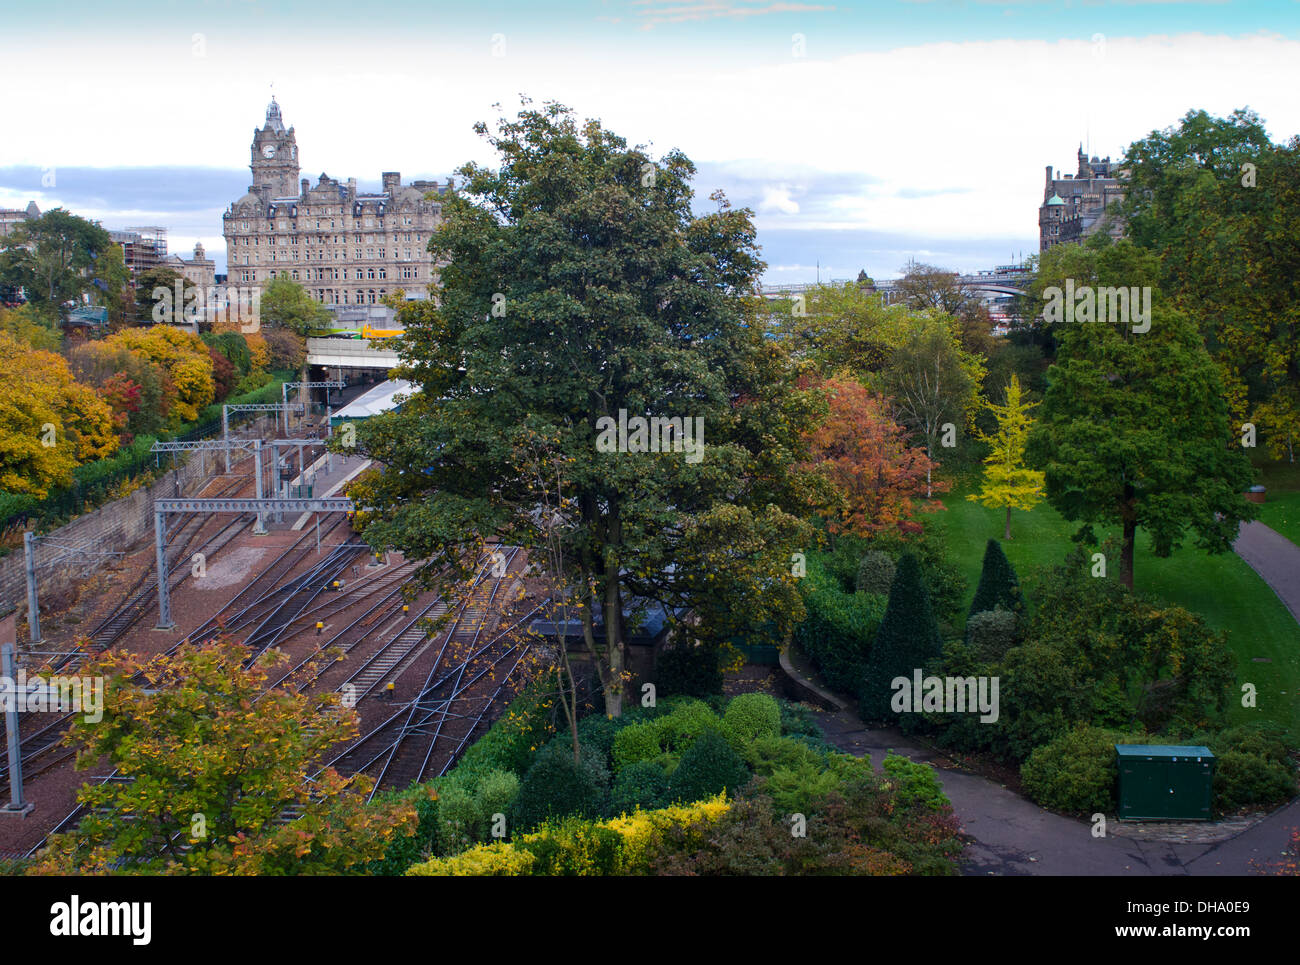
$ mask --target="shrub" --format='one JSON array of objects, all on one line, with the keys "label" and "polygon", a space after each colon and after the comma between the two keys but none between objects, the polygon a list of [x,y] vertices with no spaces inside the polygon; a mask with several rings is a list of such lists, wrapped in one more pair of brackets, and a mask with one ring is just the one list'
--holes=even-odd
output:
[{"label": "shrub", "polygon": [[1215,810],[1219,813],[1229,813],[1249,806],[1266,807],[1287,801],[1296,794],[1296,772],[1289,758],[1287,745],[1278,731],[1262,727],[1245,725],[1224,730],[1204,741],[1216,755],[1214,782]]},{"label": "shrub", "polygon": [[520,787],[519,778],[513,772],[493,769],[475,780],[469,776],[452,777],[443,782],[439,790],[438,829],[438,850],[445,854],[457,853],[476,843],[490,840],[495,814],[506,814]]},{"label": "shrub", "polygon": [[984,661],[1000,661],[1016,642],[1016,615],[1008,610],[993,610],[973,612],[968,620],[966,630],[967,641],[974,659]]},{"label": "shrub", "polygon": [[1138,743],[1146,738],[1115,730],[1098,728],[1086,723],[1077,725],[1031,753],[1020,769],[1025,792],[1041,806],[1066,813],[1089,815],[1114,811],[1117,774],[1114,745],[1118,743]]},{"label": "shrub", "polygon": [[861,686],[866,662],[884,610],[883,602],[875,596],[845,592],[816,557],[809,557],[806,576],[799,582],[807,616],[794,630],[793,641],[801,653],[808,657],[828,686],[842,692],[857,692]]},{"label": "shrub", "polygon": [[1023,609],[1023,599],[1017,574],[997,540],[988,539],[982,565],[980,580],[969,612],[971,616],[978,613],[1002,609],[1018,615]]},{"label": "shrub", "polygon": [[743,750],[744,746],[761,737],[779,737],[781,732],[781,711],[774,697],[762,693],[751,693],[737,696],[727,705],[723,718],[725,732],[732,745],[738,752]]},{"label": "shrub", "polygon": [[452,773],[462,778],[471,775],[480,775],[495,770],[509,770],[519,775],[525,772],[537,748],[546,744],[555,732],[551,711],[552,700],[547,694],[551,688],[548,680],[543,679],[521,691],[487,732],[464,753]]},{"label": "shrub", "polygon": [[631,765],[656,758],[664,751],[660,741],[658,721],[651,720],[632,724],[618,731],[614,738],[612,751],[615,771],[619,772]]},{"label": "shrub", "polygon": [[622,838],[617,832],[605,826],[573,817],[548,822],[536,833],[525,837],[517,846],[519,850],[532,854],[534,858],[529,870],[529,874],[555,876],[610,876],[619,874],[621,867]]},{"label": "shrub", "polygon": [[439,858],[411,866],[405,873],[410,876],[517,876],[531,874],[535,856],[529,851],[517,848],[510,844],[500,842],[474,848],[453,857]]},{"label": "shrub", "polygon": [[744,763],[721,735],[714,731],[709,731],[698,738],[685,752],[671,779],[670,788],[676,800],[690,802],[701,800],[725,791],[732,794],[749,782],[750,775]]},{"label": "shrub", "polygon": [[1295,770],[1288,764],[1281,764],[1256,754],[1235,750],[1228,750],[1217,754],[1213,783],[1215,810],[1219,813],[1229,813],[1248,806],[1265,807],[1285,802],[1296,794]]},{"label": "shrub", "polygon": [[893,559],[887,554],[878,550],[872,550],[865,554],[859,563],[856,580],[856,588],[858,592],[874,594],[884,597],[888,596],[895,575],[896,565]]},{"label": "shrub", "polygon": [[917,560],[910,554],[904,554],[900,561],[880,629],[872,646],[861,690],[860,703],[863,719],[880,720],[893,718],[891,681],[899,676],[911,678],[915,669],[925,670],[936,663],[941,654],[939,631]]},{"label": "shrub", "polygon": [[798,813],[809,814],[817,810],[817,805],[841,786],[839,776],[822,768],[820,761],[815,762],[804,761],[793,767],[782,767],[773,771],[764,786],[764,790],[771,798],[778,812],[787,815]]},{"label": "shrub", "polygon": [[700,848],[707,833],[730,808],[720,795],[706,801],[625,815],[597,823],[572,818],[546,824],[534,833],[521,836],[513,842],[479,846],[454,857],[435,858],[410,868],[406,874],[426,876],[441,875],[646,874],[652,859],[670,845],[687,848]]},{"label": "shrub", "polygon": [[665,695],[682,695],[702,698],[722,693],[723,677],[717,646],[702,645],[678,645],[663,650],[656,660],[656,671],[660,690]]},{"label": "shrub", "polygon": [[563,818],[571,815],[592,818],[601,816],[605,809],[610,779],[608,770],[598,752],[590,748],[581,748],[581,764],[574,764],[571,744],[562,738],[548,744],[538,753],[527,772],[511,807],[510,827],[521,830],[531,830],[549,818]]},{"label": "shrub", "polygon": [[607,765],[612,764],[613,746],[618,733],[634,721],[626,714],[618,718],[607,717],[603,712],[594,712],[579,720],[578,729],[580,743],[590,747],[601,754]]},{"label": "shrub", "polygon": [[684,752],[706,733],[719,733],[722,729],[722,721],[708,705],[698,700],[689,700],[678,705],[670,713],[656,720],[658,737],[663,749],[679,753]]},{"label": "shrub", "polygon": [[937,811],[950,804],[943,791],[934,768],[926,764],[914,762],[900,755],[888,754],[882,762],[882,768],[892,785],[897,799],[902,806],[914,806],[933,811]]},{"label": "shrub", "polygon": [[806,705],[793,703],[786,700],[778,700],[781,718],[781,734],[791,736],[805,736],[817,739],[822,739],[822,729],[817,722],[816,713]]},{"label": "shrub", "polygon": [[611,814],[630,813],[638,808],[650,810],[662,807],[670,803],[669,780],[662,767],[652,760],[644,760],[630,765],[619,772],[611,791],[610,810]]},{"label": "shrub", "polygon": [[746,763],[759,775],[769,776],[779,769],[796,769],[805,764],[812,766],[820,766],[823,758],[802,740],[788,737],[764,737],[756,740],[746,747],[743,756]]}]

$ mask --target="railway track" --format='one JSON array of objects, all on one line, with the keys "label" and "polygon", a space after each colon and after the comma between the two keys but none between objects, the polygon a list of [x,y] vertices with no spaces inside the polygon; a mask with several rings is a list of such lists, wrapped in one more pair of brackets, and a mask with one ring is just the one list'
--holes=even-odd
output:
[{"label": "railway track", "polygon": [[[524,648],[515,635],[541,609],[540,605],[486,640],[485,627],[505,588],[514,584],[520,549],[510,550],[503,577],[489,579],[490,566],[482,565],[467,597],[451,613],[441,596],[412,616],[402,613],[404,585],[417,568],[402,562],[389,572],[354,581],[339,591],[339,598],[320,601],[364,549],[360,544],[342,544],[304,574],[288,580],[275,578],[299,565],[301,537],[262,570],[229,605],[184,639],[196,639],[213,630],[251,628],[244,640],[251,658],[316,622],[364,604],[363,611],[317,646],[273,687],[327,650],[351,651],[373,633],[373,628],[398,620],[377,652],[343,683],[364,682],[367,697],[385,680],[410,665],[425,644],[433,645],[428,623],[444,619],[450,626],[436,637],[442,642],[418,697],[355,741],[325,766],[341,764],[344,772],[378,772],[371,796],[383,787],[398,787],[447,770],[471,740],[523,657]],[[313,672],[300,688],[315,684],[339,656]],[[71,828],[81,812],[77,808],[50,833]],[[281,820],[291,821],[301,807],[288,806]],[[122,778],[114,772],[100,782]]]},{"label": "railway track", "polygon": [[473,689],[506,660],[505,652],[513,649],[505,644],[535,611],[483,643],[488,614],[496,607],[502,588],[511,585],[519,572],[513,567],[521,551],[516,547],[509,554],[502,577],[487,581],[488,566],[484,566],[441,639],[441,643],[418,695],[356,740],[327,764],[348,773],[367,773],[375,777],[371,797],[385,787],[403,787],[426,778],[437,753],[445,754],[439,773],[444,772],[478,726],[516,661],[491,694],[471,695]]},{"label": "railway track", "polygon": [[[64,731],[75,714],[37,715],[25,712],[19,717],[20,753],[25,780],[50,770],[75,757],[75,750],[62,745]],[[147,568],[125,594],[126,602],[94,629],[89,636],[90,649],[101,653],[124,634],[156,600],[157,585],[156,576],[150,581]],[[175,552],[175,559],[184,559],[190,552],[209,518],[196,513],[187,514],[180,532],[184,533],[184,541]],[[236,535],[243,517],[237,517],[210,536],[194,551],[215,554]],[[76,669],[88,655],[87,647],[80,645],[48,662],[42,670],[65,674]],[[9,787],[9,768],[7,759],[0,760],[0,790]],[[179,571],[169,587],[177,588],[189,574],[189,569],[177,567]],[[218,496],[228,494],[245,484],[241,479],[219,490]],[[7,734],[5,720],[0,717],[0,740]]]}]

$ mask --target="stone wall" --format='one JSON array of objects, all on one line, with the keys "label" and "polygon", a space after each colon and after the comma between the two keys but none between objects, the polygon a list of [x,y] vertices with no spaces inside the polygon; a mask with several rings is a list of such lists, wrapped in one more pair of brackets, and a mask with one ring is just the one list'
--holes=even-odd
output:
[{"label": "stone wall", "polygon": [[[42,535],[52,539],[37,544],[35,551],[38,576],[38,591],[42,601],[68,590],[87,574],[103,565],[103,560],[79,559],[69,553],[69,546],[83,546],[90,550],[129,553],[137,551],[153,539],[153,499],[196,495],[216,475],[223,471],[223,457],[221,452],[192,453],[151,484],[79,517],[66,525]],[[26,620],[26,589],[24,552],[21,545],[0,560],[0,614],[17,608],[19,619]],[[267,418],[263,417],[240,426],[232,435],[247,437],[259,432],[265,438],[272,428]],[[232,473],[251,473],[251,455],[240,453],[232,455]],[[170,460],[171,455],[161,455],[159,459]]]}]

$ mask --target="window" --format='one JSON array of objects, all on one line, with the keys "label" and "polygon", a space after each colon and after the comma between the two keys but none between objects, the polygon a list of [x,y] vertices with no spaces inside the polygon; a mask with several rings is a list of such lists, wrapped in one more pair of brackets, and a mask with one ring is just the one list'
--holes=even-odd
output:
[{"label": "window", "polygon": [[378,270],[378,278],[382,280],[386,278],[386,268],[381,266]]}]

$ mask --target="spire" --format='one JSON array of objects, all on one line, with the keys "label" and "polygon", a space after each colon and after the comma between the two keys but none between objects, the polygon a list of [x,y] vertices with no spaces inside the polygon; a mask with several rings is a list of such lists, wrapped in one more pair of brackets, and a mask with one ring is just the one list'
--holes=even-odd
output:
[{"label": "spire", "polygon": [[277,133],[284,133],[285,129],[282,120],[280,108],[273,94],[271,101],[267,108],[266,115],[266,126]]}]

